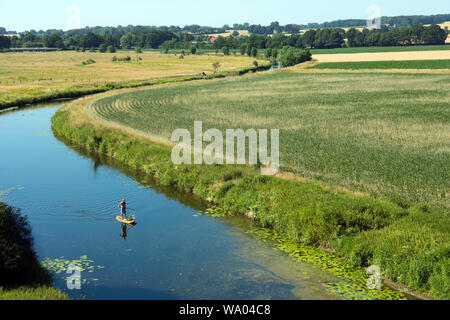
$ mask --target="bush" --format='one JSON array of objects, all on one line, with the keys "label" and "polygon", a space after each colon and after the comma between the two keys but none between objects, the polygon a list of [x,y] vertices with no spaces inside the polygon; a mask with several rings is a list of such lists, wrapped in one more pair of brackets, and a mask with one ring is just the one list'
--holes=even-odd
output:
[{"label": "bush", "polygon": [[114,45],[111,45],[107,47],[107,51],[110,53],[115,53],[116,51],[116,49]]},{"label": "bush", "polygon": [[26,217],[22,216],[19,211],[0,203],[0,287],[13,287],[23,285],[40,283],[45,284],[50,283],[50,276],[46,270],[42,268],[33,247],[33,240],[31,232],[31,228]]},{"label": "bush", "polygon": [[88,59],[88,60],[82,62],[82,65],[88,65],[96,63],[96,61],[92,59]]},{"label": "bush", "polygon": [[106,53],[107,49],[107,48],[106,44],[102,43],[99,47],[99,52],[102,53]]},{"label": "bush", "polygon": [[282,67],[286,67],[293,66],[306,61],[310,61],[312,56],[310,51],[309,49],[303,50],[292,47],[284,47],[282,51],[280,60]]},{"label": "bush", "polygon": [[128,56],[121,58],[117,58],[115,55],[112,59],[113,62],[117,62],[118,61],[123,62],[127,62],[131,61],[131,57],[129,56]]}]

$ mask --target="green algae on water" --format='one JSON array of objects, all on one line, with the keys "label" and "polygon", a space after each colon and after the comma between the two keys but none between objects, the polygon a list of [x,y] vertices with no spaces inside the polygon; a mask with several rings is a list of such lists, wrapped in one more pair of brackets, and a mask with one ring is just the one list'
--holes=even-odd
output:
[{"label": "green algae on water", "polygon": [[332,273],[345,280],[347,283],[327,283],[323,284],[329,293],[335,294],[351,300],[406,300],[406,296],[402,293],[385,287],[379,290],[372,290],[368,288],[367,283],[368,275],[364,269],[354,267],[346,260],[314,247],[304,245],[282,237],[279,233],[274,230],[266,228],[255,228],[246,232],[265,242],[271,242],[275,248],[284,252],[297,261],[310,263],[316,265],[321,269]]},{"label": "green algae on water", "polygon": [[[78,267],[81,272],[93,273],[99,270],[104,269],[105,266],[95,265],[93,260],[88,259],[88,255],[84,255],[79,258],[74,260],[68,260],[63,257],[53,259],[49,258],[44,259],[41,263],[44,267],[53,273],[61,276],[62,280],[68,280],[67,270],[72,266]],[[97,281],[99,280],[97,278],[89,279],[82,277],[82,284],[88,283],[88,280]]]},{"label": "green algae on water", "polygon": [[194,215],[196,217],[206,215],[214,217],[222,217],[231,216],[235,215],[235,214],[220,207],[216,206],[212,207],[207,208],[204,212],[198,212],[198,213]]}]

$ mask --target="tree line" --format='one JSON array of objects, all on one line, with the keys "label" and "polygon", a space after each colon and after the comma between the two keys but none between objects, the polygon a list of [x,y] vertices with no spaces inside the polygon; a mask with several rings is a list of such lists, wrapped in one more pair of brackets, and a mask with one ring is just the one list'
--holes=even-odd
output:
[{"label": "tree line", "polygon": [[[224,25],[223,29],[228,30],[247,30],[251,33],[262,34],[271,34],[275,32],[283,33],[299,33],[300,29],[344,28],[361,27],[367,25],[367,19],[346,19],[344,20],[337,20],[329,22],[301,24],[289,24],[282,26],[277,22],[272,22],[269,26],[264,26],[246,23],[240,24],[237,23],[232,26]],[[429,25],[434,24],[438,24],[450,21],[450,14],[438,14],[436,15],[410,15],[389,17],[385,16],[381,17],[381,24],[384,25],[388,24],[393,26],[402,27],[410,27],[416,24]]]},{"label": "tree line", "polygon": [[[6,49],[12,47],[44,47],[75,50],[82,49],[102,48],[102,52],[114,52],[117,48],[127,49],[136,48],[161,49],[167,51],[171,49],[189,49],[193,46],[198,49],[211,49],[220,50],[225,47],[231,49],[239,49],[244,46],[257,49],[276,48],[280,49],[286,46],[301,48],[338,48],[348,46],[353,47],[376,46],[427,45],[435,45],[444,44],[448,34],[448,30],[443,29],[437,25],[433,25],[426,27],[422,25],[415,25],[408,27],[389,28],[385,26],[380,29],[369,30],[365,28],[361,31],[354,28],[347,30],[336,28],[310,29],[303,34],[294,34],[288,35],[277,33],[273,35],[253,33],[249,35],[240,35],[236,32],[225,37],[219,36],[212,41],[210,35],[195,34],[183,32],[175,32],[164,29],[156,29],[148,27],[137,27],[124,34],[112,31],[99,34],[92,32],[57,32],[40,34],[28,32],[19,37],[6,37],[0,36],[0,49]],[[280,27],[278,23],[272,23],[269,28],[276,30]]]}]

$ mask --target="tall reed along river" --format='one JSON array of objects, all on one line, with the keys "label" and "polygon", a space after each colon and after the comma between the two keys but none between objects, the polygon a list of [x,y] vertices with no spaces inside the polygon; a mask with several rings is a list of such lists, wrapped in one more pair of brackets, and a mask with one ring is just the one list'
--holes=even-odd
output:
[{"label": "tall reed along river", "polygon": [[[56,139],[51,131],[51,118],[62,103],[35,106],[0,115],[0,200],[19,209],[27,216],[32,227],[36,250],[41,260],[54,274],[54,286],[67,293],[73,299],[323,299],[344,299],[325,284],[349,284],[331,272],[323,271],[314,265],[296,261],[268,241],[264,241],[248,232],[258,228],[257,224],[243,216],[216,217],[196,214],[207,206],[194,197],[169,188],[160,188],[147,178],[111,160],[90,156]],[[137,226],[126,228],[114,219],[120,213],[117,204],[126,197],[130,213],[136,216]],[[67,286],[67,268],[72,265],[78,266],[81,273],[81,289],[69,290]]]}]

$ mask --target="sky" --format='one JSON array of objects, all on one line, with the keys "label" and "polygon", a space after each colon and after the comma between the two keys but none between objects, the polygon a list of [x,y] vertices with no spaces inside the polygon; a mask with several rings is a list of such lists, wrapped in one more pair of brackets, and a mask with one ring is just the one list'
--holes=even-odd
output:
[{"label": "sky", "polygon": [[148,25],[165,26],[176,25],[182,27],[189,24],[195,24],[220,27],[225,24],[244,23],[267,25],[276,20],[282,25],[291,23],[303,24],[353,18],[364,19],[377,16],[418,15],[424,15],[450,13],[450,1],[446,0],[340,0],[231,0],[111,0],[40,0],[36,1],[24,0],[0,0],[0,27],[4,27],[8,30],[20,32],[32,29],[36,30],[61,29],[65,30],[89,26]]}]

